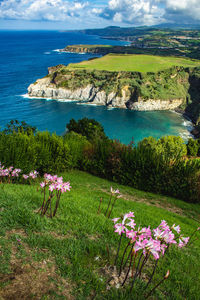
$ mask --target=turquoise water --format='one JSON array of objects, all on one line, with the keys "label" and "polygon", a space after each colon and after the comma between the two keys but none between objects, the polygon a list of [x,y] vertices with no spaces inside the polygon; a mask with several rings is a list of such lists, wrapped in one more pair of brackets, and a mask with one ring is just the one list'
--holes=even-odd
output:
[{"label": "turquoise water", "polygon": [[89,36],[78,33],[47,31],[0,31],[0,38],[1,43],[0,52],[0,125],[2,129],[11,119],[23,120],[30,124],[35,126],[40,130],[48,130],[62,135],[65,131],[66,124],[71,118],[78,119],[85,117],[93,118],[101,122],[104,127],[106,134],[111,138],[118,139],[127,144],[133,139],[136,143],[145,137],[149,136],[153,136],[157,138],[164,135],[180,135],[187,139],[191,125],[188,121],[184,120],[182,116],[171,112],[136,112],[123,109],[108,109],[102,106],[83,105],[73,102],[61,102],[53,100],[26,98],[27,87],[37,79],[47,75],[47,67],[59,64],[67,64],[73,62],[79,62],[93,56],[89,54],[80,55],[80,54],[61,53],[56,50],[71,44],[124,44],[124,42],[100,39],[98,36]]}]

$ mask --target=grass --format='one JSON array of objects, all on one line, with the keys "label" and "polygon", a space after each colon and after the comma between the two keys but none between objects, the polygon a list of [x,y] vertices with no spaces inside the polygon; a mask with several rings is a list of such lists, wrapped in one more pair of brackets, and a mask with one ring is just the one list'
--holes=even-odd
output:
[{"label": "grass", "polygon": [[[107,281],[111,275],[108,271],[113,262],[119,237],[114,233],[112,221],[105,218],[103,214],[96,215],[100,197],[103,197],[103,210],[106,209],[111,185],[115,188],[119,188],[124,198],[118,199],[111,217],[116,217],[129,211],[135,211],[137,225],[154,227],[160,224],[160,220],[164,219],[171,224],[175,223],[180,225],[185,236],[189,236],[199,225],[200,205],[193,205],[175,199],[143,192],[125,186],[121,186],[79,171],[72,171],[62,174],[65,180],[70,180],[72,188],[70,192],[64,194],[57,215],[54,219],[42,218],[36,213],[41,204],[42,196],[37,190],[37,185],[30,186],[26,185],[0,185],[0,297],[7,299],[125,299],[145,299],[140,290],[144,283],[138,280],[134,293],[130,295],[128,289],[116,289],[114,285],[108,289]],[[173,247],[158,268],[158,272],[153,280],[155,284],[169,269],[171,273],[169,278],[154,294],[150,299],[199,299],[200,279],[199,270],[200,262],[200,241],[196,240],[193,245],[182,250]],[[149,274],[148,268],[145,275]]]},{"label": "grass", "polygon": [[165,57],[149,55],[141,55],[119,54],[108,54],[108,55],[95,59],[96,60],[85,61],[75,64],[69,64],[68,67],[70,69],[94,69],[98,70],[117,71],[115,72],[122,71],[130,71],[145,72],[143,73],[150,72],[157,72],[161,70],[167,69],[173,66],[194,67],[200,65],[200,61],[185,58],[177,57]]}]

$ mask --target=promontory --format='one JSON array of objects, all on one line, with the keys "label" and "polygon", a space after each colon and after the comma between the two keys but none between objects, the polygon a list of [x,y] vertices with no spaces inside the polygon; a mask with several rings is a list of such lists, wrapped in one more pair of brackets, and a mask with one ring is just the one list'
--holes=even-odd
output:
[{"label": "promontory", "polygon": [[32,84],[28,88],[28,93],[30,97],[40,97],[56,99],[80,101],[93,104],[144,111],[151,110],[166,110],[177,109],[183,112],[196,123],[199,123],[200,109],[200,61],[181,57],[166,57],[147,55],[113,54],[109,54],[99,58],[94,58],[77,64],[61,65],[48,68],[48,75]]}]

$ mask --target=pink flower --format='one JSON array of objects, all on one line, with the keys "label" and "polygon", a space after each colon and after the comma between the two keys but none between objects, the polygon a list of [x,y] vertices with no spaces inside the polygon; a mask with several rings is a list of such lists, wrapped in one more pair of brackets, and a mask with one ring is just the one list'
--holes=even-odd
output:
[{"label": "pink flower", "polygon": [[136,224],[134,220],[132,219],[127,219],[131,221],[125,225],[128,226],[134,229]]},{"label": "pink flower", "polygon": [[118,189],[114,190],[112,187],[112,185],[110,189],[110,190],[112,194],[119,194],[120,193]]},{"label": "pink flower", "polygon": [[57,183],[60,183],[58,184],[63,183],[63,177],[58,177],[57,179]]},{"label": "pink flower", "polygon": [[62,183],[56,183],[55,185],[57,190],[62,190],[63,186]]},{"label": "pink flower", "polygon": [[156,260],[159,259],[159,253],[157,253],[161,251],[160,243],[161,242],[156,240],[150,239],[146,245],[146,249],[153,255]]},{"label": "pink flower", "polygon": [[28,175],[24,174],[22,175],[25,180],[26,180],[30,177]]},{"label": "pink flower", "polygon": [[11,174],[13,178],[14,177],[19,177],[19,173],[21,172],[21,169],[14,169]]},{"label": "pink flower", "polygon": [[53,177],[52,175],[50,180],[54,182],[57,181],[58,177],[57,175],[53,175]]},{"label": "pink flower", "polygon": [[177,225],[173,224],[172,229],[176,231],[178,233],[180,233],[181,230],[179,225],[175,226]]},{"label": "pink flower", "polygon": [[46,186],[45,182],[41,182],[43,183],[40,183],[40,187],[43,188]]},{"label": "pink flower", "polygon": [[170,231],[170,229],[166,221],[164,220],[162,220],[160,225],[158,226],[162,228],[162,230],[166,230]]},{"label": "pink flower", "polygon": [[125,226],[123,224],[117,223],[119,224],[115,224],[114,227],[117,229],[114,231],[120,235],[123,233],[125,233]]},{"label": "pink flower", "polygon": [[152,234],[150,227],[147,228],[145,227],[141,229],[139,233],[143,233],[142,234],[145,238],[149,238],[153,235]]},{"label": "pink flower", "polygon": [[171,231],[167,232],[169,231],[165,231],[163,235],[163,241],[164,239],[165,243],[170,244],[175,244],[178,242],[175,241],[175,237],[173,233]]},{"label": "pink flower", "polygon": [[66,182],[64,183],[63,184],[63,188],[64,192],[69,191],[70,191],[71,188],[70,183],[71,182]]},{"label": "pink flower", "polygon": [[162,246],[160,246],[162,254],[164,255],[166,248],[168,248],[167,245],[163,244],[160,245]]},{"label": "pink flower", "polygon": [[138,250],[144,249],[146,245],[148,242],[148,240],[144,239],[146,240],[140,241],[136,241],[136,242],[133,248],[135,252],[140,251]]},{"label": "pink flower", "polygon": [[132,239],[132,241],[135,241],[137,236],[137,232],[132,230],[126,232],[126,237],[130,239]]},{"label": "pink flower", "polygon": [[153,229],[154,233],[154,237],[157,239],[162,239],[164,232],[165,231],[162,231],[159,227],[155,229]]},{"label": "pink flower", "polygon": [[111,220],[115,223],[114,224],[121,218],[115,218]]},{"label": "pink flower", "polygon": [[134,212],[130,212],[124,215],[128,218],[134,218],[135,216],[134,217]]},{"label": "pink flower", "polygon": [[162,221],[163,223],[164,224],[160,223],[163,225],[159,225],[159,227],[153,230],[154,232],[154,237],[157,239],[155,240],[160,240],[166,243],[167,244],[176,244],[175,237],[175,236],[169,228],[169,226],[165,224],[167,223],[164,221]]},{"label": "pink flower", "polygon": [[33,179],[37,178],[37,175],[40,173],[35,170],[33,172],[32,170],[29,174],[29,178],[30,177]]},{"label": "pink flower", "polygon": [[50,186],[49,184],[49,191],[51,191],[51,192],[56,189],[56,187],[54,183],[53,182]]},{"label": "pink flower", "polygon": [[52,176],[49,174],[45,173],[44,175],[44,179],[48,181],[51,181],[52,180]]},{"label": "pink flower", "polygon": [[179,241],[178,247],[181,248],[187,245],[188,241],[189,241],[189,237],[181,237],[180,236]]}]

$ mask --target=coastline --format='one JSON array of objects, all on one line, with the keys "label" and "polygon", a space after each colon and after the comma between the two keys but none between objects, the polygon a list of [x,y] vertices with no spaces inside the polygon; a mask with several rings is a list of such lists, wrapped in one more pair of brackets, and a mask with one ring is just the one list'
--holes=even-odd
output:
[{"label": "coastline", "polygon": [[195,121],[190,118],[185,112],[184,110],[178,108],[174,110],[174,112],[181,115],[187,120],[190,122],[191,122],[193,128],[192,128],[190,132],[193,139],[196,139],[200,137],[200,132],[196,125]]},{"label": "coastline", "polygon": [[[172,114],[177,114],[182,117],[186,120],[190,122],[190,124],[183,125],[185,129],[185,134],[184,131],[180,131],[179,134],[184,140],[188,140],[188,138],[196,138],[194,134],[193,133],[194,128],[195,130],[194,124],[191,119],[184,114],[184,112],[179,109],[176,109],[172,110],[162,110],[163,112],[168,111],[174,113]],[[87,101],[83,101],[75,99],[76,100],[68,99],[59,99],[43,97],[29,96],[28,92],[27,94],[21,95],[21,97],[29,99],[37,99],[49,101],[53,101],[67,103],[73,103],[77,105],[90,106],[94,107],[98,107],[102,106],[101,104],[91,103],[86,100]],[[121,110],[128,110],[133,112],[137,112],[139,110],[129,109],[124,107],[118,108],[120,107],[105,106],[105,108],[109,111],[117,109],[117,108]],[[161,112],[161,110],[153,110],[149,112]],[[192,129],[187,128],[189,127],[192,127]]]}]

